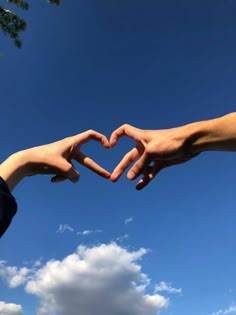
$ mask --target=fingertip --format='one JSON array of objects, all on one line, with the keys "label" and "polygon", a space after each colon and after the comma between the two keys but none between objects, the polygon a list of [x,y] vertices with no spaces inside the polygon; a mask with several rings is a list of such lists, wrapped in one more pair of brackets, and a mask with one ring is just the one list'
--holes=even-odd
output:
[{"label": "fingertip", "polygon": [[104,142],[103,145],[106,149],[111,149],[111,146],[109,142]]},{"label": "fingertip", "polygon": [[102,136],[101,142],[104,147],[106,148],[110,148],[110,144],[108,140],[105,136]]},{"label": "fingertip", "polygon": [[116,142],[113,138],[111,141],[110,139],[110,148],[113,148],[115,146]]},{"label": "fingertip", "polygon": [[119,172],[121,171],[117,169],[118,170],[115,169],[111,175],[111,181],[113,182],[117,182],[118,180],[121,176],[123,172]]},{"label": "fingertip", "polygon": [[118,140],[116,134],[113,132],[109,140],[109,142],[112,148],[116,143],[117,141]]},{"label": "fingertip", "polygon": [[110,179],[111,173],[105,169],[97,165],[96,166],[96,167],[91,168],[91,164],[90,167],[87,167],[91,169],[90,170],[94,172],[98,175],[106,179]]},{"label": "fingertip", "polygon": [[111,178],[111,174],[110,173],[106,173],[105,175],[104,173],[104,177],[107,179],[110,179]]},{"label": "fingertip", "polygon": [[130,170],[127,175],[127,177],[129,180],[133,180],[137,177],[135,173],[133,172],[135,171]]},{"label": "fingertip", "polygon": [[77,183],[79,181],[80,177],[79,173],[75,172],[77,173],[72,174],[69,178],[72,183]]},{"label": "fingertip", "polygon": [[56,181],[55,177],[52,177],[50,181],[53,183],[57,182]]},{"label": "fingertip", "polygon": [[139,190],[143,190],[142,189],[145,185],[144,186],[144,182],[142,178],[136,185],[136,190],[141,191]]},{"label": "fingertip", "polygon": [[115,183],[116,181],[117,183],[118,177],[116,176],[112,176],[111,174],[110,180]]},{"label": "fingertip", "polygon": [[95,168],[91,168],[90,166],[90,170],[92,170],[94,172],[98,175],[106,179],[110,179],[111,175],[111,173],[104,169],[100,167],[96,169]]}]

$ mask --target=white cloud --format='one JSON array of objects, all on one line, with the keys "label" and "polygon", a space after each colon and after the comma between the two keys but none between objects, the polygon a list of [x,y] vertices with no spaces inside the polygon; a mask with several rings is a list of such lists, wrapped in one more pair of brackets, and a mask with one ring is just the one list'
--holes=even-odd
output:
[{"label": "white cloud", "polygon": [[81,235],[85,236],[95,233],[101,233],[104,231],[100,230],[83,230],[85,231],[81,231],[77,232],[77,235]]},{"label": "white cloud", "polygon": [[222,309],[216,312],[213,312],[212,315],[223,315],[232,314],[236,314],[236,305],[234,305],[230,306],[228,309],[222,310]]},{"label": "white cloud", "polygon": [[29,280],[26,286],[26,292],[34,295],[38,297],[40,302],[38,313],[50,315],[56,312],[59,315],[76,315],[80,314],[87,315],[102,315],[106,314],[113,315],[155,315],[169,304],[167,299],[158,294],[149,295],[145,292],[150,282],[147,276],[141,272],[141,266],[137,263],[148,250],[142,249],[131,252],[119,246],[115,243],[106,245],[104,244],[91,248],[83,246],[79,246],[76,252],[66,257],[62,260],[53,260],[49,261],[36,272],[31,280]]},{"label": "white cloud", "polygon": [[227,310],[226,309],[224,314],[228,314],[235,313],[236,315],[236,305],[234,306],[230,306]]},{"label": "white cloud", "polygon": [[20,305],[14,304],[12,303],[8,303],[8,304],[2,301],[0,301],[0,315],[19,315],[23,314],[22,306]]},{"label": "white cloud", "polygon": [[57,233],[61,233],[60,234],[67,232],[65,231],[73,232],[71,233],[75,232],[77,235],[81,235],[85,236],[96,233],[100,233],[104,231],[102,230],[98,230],[100,229],[94,230],[89,229],[85,230],[76,232],[75,229],[68,224],[60,224],[58,228]]},{"label": "white cloud", "polygon": [[130,218],[126,218],[124,222],[124,224],[132,223],[131,222],[135,219],[132,217],[128,217]]},{"label": "white cloud", "polygon": [[[25,291],[29,294],[35,295],[39,300],[38,314],[78,315],[78,309],[80,314],[87,315],[101,315],[105,314],[114,315],[157,315],[160,311],[168,306],[168,299],[162,296],[156,292],[147,294],[146,291],[149,287],[151,281],[146,274],[141,271],[141,266],[138,262],[148,251],[142,248],[132,252],[114,243],[91,247],[79,246],[75,252],[61,260],[50,260],[44,264],[40,261],[32,264],[32,268],[24,268],[12,267],[6,266],[6,261],[0,261],[0,276],[6,279],[9,287],[14,288],[21,284],[25,284]],[[23,310],[18,308],[19,312]],[[9,313],[3,313],[5,315]]]},{"label": "white cloud", "polygon": [[182,289],[181,288],[177,289],[173,287],[172,287],[171,283],[167,283],[163,281],[161,282],[155,286],[155,287],[154,291],[157,292],[165,292],[173,294],[180,294],[182,293]]},{"label": "white cloud", "polygon": [[27,279],[31,272],[31,269],[30,269],[26,267],[19,268],[14,266],[6,266],[6,262],[4,261],[0,261],[0,276],[6,280],[10,288],[15,288],[22,284],[26,282]]},{"label": "white cloud", "polygon": [[39,259],[35,261],[33,266],[36,267],[36,268],[41,266],[42,264],[42,263],[41,259]]},{"label": "white cloud", "polygon": [[58,228],[57,233],[63,233],[67,230],[71,232],[74,232],[74,229],[68,224],[60,224]]}]

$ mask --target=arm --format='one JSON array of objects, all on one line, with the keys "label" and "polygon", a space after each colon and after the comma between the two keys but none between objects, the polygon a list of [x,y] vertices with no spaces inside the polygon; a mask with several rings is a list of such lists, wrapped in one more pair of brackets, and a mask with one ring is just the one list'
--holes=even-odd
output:
[{"label": "arm", "polygon": [[134,164],[127,174],[128,179],[133,180],[139,176],[143,175],[142,179],[137,183],[136,188],[139,190],[145,187],[157,174],[161,170],[166,167],[186,162],[204,151],[218,150],[223,151],[236,151],[236,113],[232,113],[222,117],[210,120],[197,122],[174,128],[163,130],[142,130],[129,125],[124,125],[120,127],[112,133],[110,140],[111,148],[115,145],[119,138],[125,135],[131,138],[136,142],[136,146],[129,152],[124,157],[111,175],[111,180],[116,181],[129,166],[134,162]]},{"label": "arm", "polygon": [[71,161],[75,161],[83,165],[99,175],[106,178],[110,178],[110,173],[101,167],[91,159],[80,151],[82,145],[91,140],[95,140],[100,142],[106,148],[110,147],[109,143],[105,136],[93,130],[89,130],[80,134],[60,140],[56,142],[32,148],[17,152],[12,155],[0,165],[0,175],[7,184],[11,192],[19,182],[26,177],[39,174],[49,174],[54,175],[51,179],[52,182],[59,182],[68,179],[76,183],[79,179],[79,174]]},{"label": "arm", "polygon": [[18,183],[26,177],[41,174],[50,174],[54,176],[51,179],[52,182],[59,182],[68,179],[76,183],[79,179],[79,173],[71,161],[75,161],[83,165],[104,178],[110,178],[110,173],[100,166],[90,158],[82,153],[80,149],[82,145],[91,140],[95,140],[100,142],[106,148],[110,147],[109,143],[106,137],[96,131],[90,130],[83,133],[49,144],[32,148],[17,152],[12,155],[0,165],[0,237],[2,236],[10,224],[12,219],[16,212],[17,206],[14,198],[11,193],[11,192]]},{"label": "arm", "polygon": [[236,112],[234,112],[221,117],[210,120],[199,122],[194,123],[187,126],[187,130],[186,137],[189,137],[191,140],[191,135],[197,135],[192,143],[192,151],[200,152],[207,151],[236,151]]}]

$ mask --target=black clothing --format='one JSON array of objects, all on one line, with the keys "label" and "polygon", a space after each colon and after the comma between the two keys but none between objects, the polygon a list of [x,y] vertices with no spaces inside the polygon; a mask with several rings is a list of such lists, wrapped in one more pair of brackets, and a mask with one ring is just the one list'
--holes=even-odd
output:
[{"label": "black clothing", "polygon": [[9,226],[13,218],[17,211],[17,204],[7,185],[4,180],[0,177],[0,239]]}]

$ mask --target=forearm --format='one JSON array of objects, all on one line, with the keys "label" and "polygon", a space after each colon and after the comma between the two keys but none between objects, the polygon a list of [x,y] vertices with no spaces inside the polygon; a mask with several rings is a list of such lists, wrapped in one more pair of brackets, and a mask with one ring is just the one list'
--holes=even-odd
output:
[{"label": "forearm", "polygon": [[236,151],[236,113],[231,113],[224,116],[215,119],[193,123],[182,127],[185,129],[187,141],[191,144],[191,151],[194,153],[199,153],[205,151]]}]

